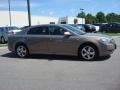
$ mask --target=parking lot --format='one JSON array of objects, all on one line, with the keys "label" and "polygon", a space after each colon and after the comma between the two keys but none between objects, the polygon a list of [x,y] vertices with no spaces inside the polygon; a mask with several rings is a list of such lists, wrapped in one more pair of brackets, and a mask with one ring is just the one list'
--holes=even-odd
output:
[{"label": "parking lot", "polygon": [[0,47],[0,90],[120,90],[120,42],[120,38],[116,38],[117,46],[118,46],[115,52],[110,56],[112,57],[102,57],[97,60],[91,61],[84,61],[79,59],[79,58],[71,56],[64,56],[46,55],[33,55],[25,59],[22,59],[18,58],[13,54],[8,51],[7,47]]}]

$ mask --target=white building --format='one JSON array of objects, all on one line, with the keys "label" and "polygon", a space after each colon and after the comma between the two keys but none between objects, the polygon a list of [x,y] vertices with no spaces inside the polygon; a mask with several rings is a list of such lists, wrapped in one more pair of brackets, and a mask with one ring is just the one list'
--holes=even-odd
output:
[{"label": "white building", "polygon": [[[60,24],[64,23],[69,24],[74,24],[74,20],[77,19],[77,23],[80,24],[85,23],[85,19],[73,17],[63,17],[61,18],[57,17],[43,16],[36,16],[32,15],[31,18],[31,23],[32,25],[47,24]],[[11,15],[12,26],[19,26],[19,27],[28,25],[28,16],[26,12],[21,12],[13,11],[12,10]],[[10,24],[9,19],[9,12],[7,11],[0,11],[0,26],[9,26],[9,22]]]},{"label": "white building", "polygon": [[[65,17],[59,18],[59,23],[62,24],[76,24],[74,23],[79,24],[85,24],[85,19],[83,18],[71,17],[67,17],[69,16]],[[74,21],[77,20],[76,22]]]}]

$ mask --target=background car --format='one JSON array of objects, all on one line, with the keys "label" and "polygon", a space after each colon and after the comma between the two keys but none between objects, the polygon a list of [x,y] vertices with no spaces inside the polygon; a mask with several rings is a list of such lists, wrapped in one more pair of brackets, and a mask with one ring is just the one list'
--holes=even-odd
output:
[{"label": "background car", "polygon": [[100,32],[115,33],[120,33],[120,23],[108,23],[110,24],[106,24],[102,26],[101,25]]},{"label": "background car", "polygon": [[101,27],[102,26],[108,23],[94,23],[93,25]]},{"label": "background car", "polygon": [[85,32],[96,32],[96,29],[93,25],[89,24],[79,24],[77,25],[81,25],[85,28]]},{"label": "background car", "polygon": [[16,34],[16,33],[21,31],[22,30],[17,27],[13,26],[9,26],[7,27],[0,27],[0,42],[3,44],[8,41],[8,36],[11,35]]},{"label": "background car", "polygon": [[85,29],[83,25],[73,24],[68,24],[79,29],[80,30],[85,31]]},{"label": "background car", "polygon": [[24,26],[19,29],[23,30],[29,28],[29,26]]},{"label": "background car", "polygon": [[86,33],[82,31],[77,29],[70,25],[37,25],[39,26],[34,26],[24,30],[14,35],[8,37],[8,47],[10,51],[14,52],[21,58],[23,58],[31,54],[46,54],[65,55],[71,55],[78,56],[86,60],[91,60],[97,58],[95,57],[111,55],[116,48],[115,40],[110,37],[100,34],[90,33]]},{"label": "background car", "polygon": [[70,24],[70,25],[79,29],[86,32],[97,32],[96,27],[94,25],[88,24]]},{"label": "background car", "polygon": [[99,33],[100,27],[101,26],[94,25],[92,26],[95,27],[97,33],[98,31]]}]

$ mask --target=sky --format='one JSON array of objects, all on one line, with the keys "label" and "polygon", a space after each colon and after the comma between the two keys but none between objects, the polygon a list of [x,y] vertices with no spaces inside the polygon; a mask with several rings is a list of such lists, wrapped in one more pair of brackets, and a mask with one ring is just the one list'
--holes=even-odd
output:
[{"label": "sky", "polygon": [[[94,15],[96,15],[97,12],[101,11],[105,13],[106,14],[112,12],[119,14],[120,14],[120,0],[30,0],[31,12],[32,15],[47,16],[57,16],[61,17],[68,16],[76,16],[80,11],[81,13],[80,8],[84,9],[85,14],[86,13],[90,13]],[[18,11],[27,12],[27,0],[10,0],[11,4],[11,11]],[[0,0],[0,11],[7,11],[8,9],[8,0]]]}]

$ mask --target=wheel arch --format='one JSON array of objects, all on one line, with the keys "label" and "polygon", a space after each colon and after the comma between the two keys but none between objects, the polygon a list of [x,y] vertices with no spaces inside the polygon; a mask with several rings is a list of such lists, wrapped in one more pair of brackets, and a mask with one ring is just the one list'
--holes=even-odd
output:
[{"label": "wheel arch", "polygon": [[78,48],[78,57],[80,53],[79,51],[83,48],[82,47],[86,45],[90,45],[96,48],[97,54],[98,57],[99,55],[99,50],[98,46],[94,43],[90,42],[84,42],[86,43],[82,43]]},{"label": "wheel arch", "polygon": [[28,46],[23,42],[17,42],[15,45],[14,51],[15,50],[16,52],[16,48],[20,45],[24,45],[27,49],[29,53],[29,51]]}]

